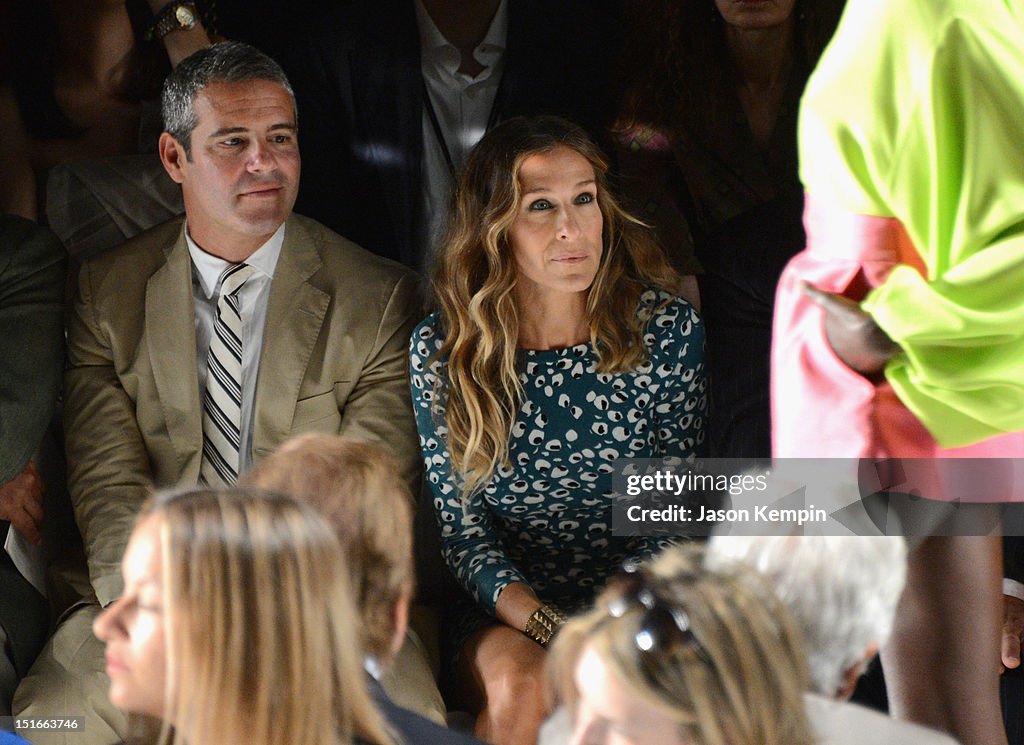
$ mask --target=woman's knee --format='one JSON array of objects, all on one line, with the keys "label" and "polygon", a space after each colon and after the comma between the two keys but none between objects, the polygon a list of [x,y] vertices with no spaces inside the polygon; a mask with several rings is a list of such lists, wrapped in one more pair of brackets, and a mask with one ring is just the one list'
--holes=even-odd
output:
[{"label": "woman's knee", "polygon": [[497,629],[478,646],[476,657],[478,678],[481,682],[488,708],[520,708],[530,706],[543,709],[545,699],[544,650],[526,637],[511,629]]}]

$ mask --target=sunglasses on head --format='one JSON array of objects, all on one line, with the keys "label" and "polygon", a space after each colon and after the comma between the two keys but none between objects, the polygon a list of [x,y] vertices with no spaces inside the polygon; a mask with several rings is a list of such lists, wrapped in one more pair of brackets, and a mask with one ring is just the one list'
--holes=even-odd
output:
[{"label": "sunglasses on head", "polygon": [[689,615],[683,609],[668,603],[659,596],[656,589],[657,581],[640,563],[628,561],[623,564],[621,572],[609,584],[605,605],[608,615],[616,619],[621,618],[635,608],[643,609],[633,640],[643,659],[649,676],[653,669],[648,665],[652,661],[663,660],[665,655],[683,648],[691,649],[707,666],[713,664],[708,653],[692,630]]}]

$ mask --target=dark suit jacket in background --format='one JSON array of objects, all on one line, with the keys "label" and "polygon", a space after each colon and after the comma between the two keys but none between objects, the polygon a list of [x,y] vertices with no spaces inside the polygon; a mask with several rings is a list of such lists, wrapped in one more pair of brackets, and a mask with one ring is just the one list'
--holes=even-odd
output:
[{"label": "dark suit jacket in background", "polygon": [[[0,215],[0,484],[9,481],[19,474],[39,447],[57,404],[64,359],[63,306],[66,270],[66,254],[58,239],[49,231],[28,220],[11,215]],[[0,625],[6,648],[0,648],[0,667],[10,664],[19,678],[25,674],[45,640],[48,628],[48,608],[43,599],[21,575],[2,547],[10,524],[0,519]],[[0,713],[10,702],[0,700]],[[47,513],[44,518],[53,523],[53,517]]]},{"label": "dark suit jacket in background", "polygon": [[[280,56],[298,95],[300,147],[304,164],[297,211],[310,216],[378,254],[415,266],[414,248],[421,203],[421,183],[423,95],[419,43],[413,0],[363,0],[326,7]],[[615,0],[510,0],[504,71],[496,102],[499,120],[518,115],[547,113],[565,116],[600,134],[613,115],[609,78],[622,27]]]},{"label": "dark suit jacket in background", "polygon": [[0,483],[9,481],[20,473],[39,444],[56,406],[63,366],[63,309],[66,263],[66,255],[60,242],[50,231],[22,218],[11,215],[0,215]]}]

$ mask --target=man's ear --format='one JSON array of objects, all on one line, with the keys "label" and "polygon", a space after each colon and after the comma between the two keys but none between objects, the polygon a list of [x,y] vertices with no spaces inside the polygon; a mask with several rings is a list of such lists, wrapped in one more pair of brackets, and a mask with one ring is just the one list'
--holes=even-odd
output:
[{"label": "man's ear", "polygon": [[182,163],[188,158],[184,148],[169,132],[164,132],[160,135],[158,147],[161,162],[172,180],[179,184],[183,183],[184,179]]}]

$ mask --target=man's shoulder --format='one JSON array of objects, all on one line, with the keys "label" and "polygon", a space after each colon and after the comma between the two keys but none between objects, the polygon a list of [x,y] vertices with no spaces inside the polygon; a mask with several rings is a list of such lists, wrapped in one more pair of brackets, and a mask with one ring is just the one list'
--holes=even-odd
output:
[{"label": "man's shoulder", "polygon": [[0,261],[7,255],[19,250],[26,251],[33,249],[43,256],[51,256],[63,253],[63,248],[57,236],[48,229],[39,225],[32,221],[22,217],[11,214],[0,214]]},{"label": "man's shoulder", "polygon": [[47,267],[55,267],[59,272],[66,261],[66,253],[59,239],[50,230],[22,217],[3,213],[0,217],[0,276],[5,284],[11,281],[18,281]]},{"label": "man's shoulder", "polygon": [[881,713],[853,703],[837,701],[809,693],[805,698],[806,708],[810,722],[822,745],[856,745],[867,743],[874,745],[958,745],[957,741],[945,734],[922,726],[898,720]]},{"label": "man's shoulder", "polygon": [[[328,280],[355,292],[384,285],[390,287],[403,280],[415,286],[420,277],[408,268],[392,260],[376,255],[311,218],[294,214],[288,220],[286,230],[286,245],[294,239],[305,245],[313,245],[318,252],[323,265],[323,273]],[[294,231],[293,236],[288,236],[287,231]]]},{"label": "man's shoulder", "polygon": [[371,689],[382,713],[389,724],[396,730],[402,741],[411,743],[416,742],[427,742],[439,745],[482,745],[478,740],[460,732],[440,725],[416,713],[395,705],[382,691]]},{"label": "man's shoulder", "polygon": [[102,277],[112,272],[124,279],[144,277],[166,262],[167,252],[181,236],[184,216],[177,216],[165,222],[148,229],[119,245],[88,257],[82,263],[83,271],[87,271],[95,277]]}]

